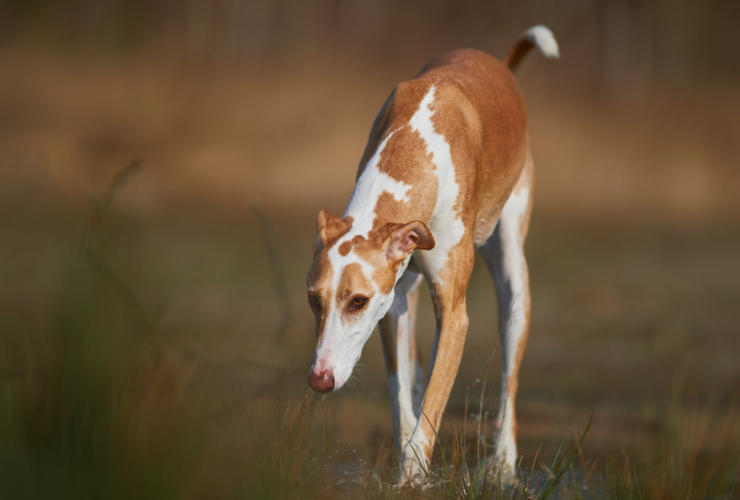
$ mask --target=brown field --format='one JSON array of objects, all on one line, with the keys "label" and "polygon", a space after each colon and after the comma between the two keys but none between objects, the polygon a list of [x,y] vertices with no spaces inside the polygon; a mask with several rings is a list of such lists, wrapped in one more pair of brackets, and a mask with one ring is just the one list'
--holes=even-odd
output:
[{"label": "brown field", "polygon": [[[312,357],[316,338],[304,290],[317,213],[323,208],[340,215],[351,193],[356,167],[373,117],[396,81],[411,77],[417,68],[374,70],[350,60],[311,60],[297,67],[257,71],[213,70],[202,73],[144,58],[120,62],[68,59],[10,49],[0,53],[0,196],[0,292],[7,415],[35,415],[21,433],[10,418],[2,427],[3,460],[38,464],[56,437],[55,410],[78,422],[63,410],[71,399],[56,400],[50,380],[80,363],[81,380],[107,373],[116,389],[115,432],[124,456],[152,459],[131,469],[131,477],[195,478],[198,486],[184,492],[166,485],[147,494],[182,498],[234,493],[238,466],[231,464],[241,411],[275,395],[277,377],[293,376],[288,393],[304,393],[301,378]],[[522,71],[521,79],[528,105],[537,176],[535,211],[527,246],[533,294],[533,324],[521,376],[518,411],[521,452],[529,463],[543,440],[550,455],[565,432],[580,434],[593,410],[598,418],[587,436],[579,463],[583,470],[629,453],[662,434],[663,416],[676,404],[696,429],[712,429],[733,416],[740,391],[740,195],[740,93],[732,85],[689,94],[667,90],[639,106],[547,87],[547,64],[541,60]],[[355,386],[326,397],[316,418],[332,425],[329,464],[361,469],[390,435],[390,407],[379,340],[371,338],[363,354]],[[463,430],[467,397],[477,407],[486,360],[497,339],[495,293],[483,266],[476,266],[467,298],[471,324],[464,358],[443,424],[445,436]],[[91,200],[102,201],[112,176],[136,157],[144,160],[142,170],[128,180],[105,215],[95,248],[116,276],[107,276],[80,297],[91,268],[79,257],[91,222]],[[90,322],[115,338],[67,349],[53,327],[69,306],[89,300],[103,308]],[[736,457],[740,449],[736,425],[715,440],[692,441],[696,455],[710,455],[717,446]],[[429,295],[422,297],[419,324],[422,353],[429,353],[434,329]],[[129,331],[155,332],[156,355],[140,354]],[[262,203],[278,250],[268,248],[252,204]],[[268,251],[283,265],[287,295],[276,295]],[[493,414],[497,406],[498,368],[488,379],[484,408]],[[287,316],[287,332],[281,341],[276,333]],[[24,449],[24,435],[41,435]],[[467,435],[475,438],[469,409]],[[89,361],[101,353],[105,367]],[[190,460],[167,459],[171,452]],[[120,495],[136,497],[136,489]]]}]

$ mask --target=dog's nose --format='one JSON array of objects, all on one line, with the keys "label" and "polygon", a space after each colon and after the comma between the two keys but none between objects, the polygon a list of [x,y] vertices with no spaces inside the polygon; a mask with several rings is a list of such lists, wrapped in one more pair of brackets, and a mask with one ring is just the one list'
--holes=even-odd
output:
[{"label": "dog's nose", "polygon": [[327,369],[318,374],[312,371],[308,378],[308,385],[314,390],[321,393],[329,393],[335,388],[335,381],[332,369]]}]

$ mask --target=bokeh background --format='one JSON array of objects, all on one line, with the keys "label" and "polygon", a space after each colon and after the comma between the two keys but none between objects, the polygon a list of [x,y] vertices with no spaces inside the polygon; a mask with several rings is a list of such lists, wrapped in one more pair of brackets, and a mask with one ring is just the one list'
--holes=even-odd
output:
[{"label": "bokeh background", "polygon": [[[250,465],[240,457],[244,411],[279,389],[300,395],[315,345],[313,319],[304,296],[317,213],[323,208],[341,216],[352,190],[357,166],[374,116],[396,83],[413,77],[428,60],[447,50],[470,46],[503,58],[516,36],[531,25],[546,24],[559,40],[562,58],[552,62],[533,52],[518,71],[528,108],[536,172],[535,209],[527,247],[533,296],[532,331],[521,374],[518,411],[521,452],[529,461],[542,441],[582,427],[593,409],[599,416],[584,445],[583,470],[612,453],[623,454],[662,429],[658,415],[677,401],[707,429],[730,413],[740,390],[740,97],[740,3],[728,1],[538,0],[457,1],[449,0],[1,0],[0,5],[0,313],[2,333],[2,483],[24,494],[114,490],[121,497],[193,496],[250,491],[238,479]],[[391,434],[391,414],[380,343],[374,334],[365,349],[354,385],[320,402],[331,427],[332,463],[353,475]],[[483,265],[477,264],[467,298],[471,322],[464,358],[443,426],[449,433],[466,419],[466,399],[477,407],[487,360],[497,341],[495,292]],[[429,297],[422,296],[419,330],[422,355],[430,353],[434,327]],[[485,388],[487,424],[497,408],[498,359]],[[737,433],[724,433],[721,445],[737,451]],[[137,158],[142,161],[112,184],[113,177]],[[710,445],[699,439],[692,452],[702,456]]]}]

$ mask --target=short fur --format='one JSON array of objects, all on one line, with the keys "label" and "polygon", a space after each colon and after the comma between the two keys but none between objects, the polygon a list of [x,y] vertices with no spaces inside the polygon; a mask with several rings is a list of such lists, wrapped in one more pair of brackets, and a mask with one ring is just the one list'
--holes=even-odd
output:
[{"label": "short fur", "polygon": [[[394,432],[403,463],[399,483],[417,477],[432,455],[435,437],[459,366],[468,326],[465,296],[474,261],[474,250],[479,249],[495,280],[502,323],[503,371],[498,446],[494,459],[511,475],[517,465],[515,405],[518,372],[529,329],[530,299],[527,268],[523,248],[531,212],[534,169],[530,154],[526,114],[522,94],[509,66],[478,50],[454,50],[434,60],[413,80],[398,85],[383,106],[374,123],[357,174],[357,184],[343,218],[320,212],[313,264],[308,277],[309,300],[316,315],[318,344],[308,383],[325,393],[346,383],[367,339],[379,320],[393,406]],[[422,371],[414,333],[416,293],[422,275],[430,288],[438,327],[427,378]],[[539,46],[547,56],[557,55],[557,44],[548,29],[538,26],[522,34],[506,61],[514,67],[532,46]]]}]

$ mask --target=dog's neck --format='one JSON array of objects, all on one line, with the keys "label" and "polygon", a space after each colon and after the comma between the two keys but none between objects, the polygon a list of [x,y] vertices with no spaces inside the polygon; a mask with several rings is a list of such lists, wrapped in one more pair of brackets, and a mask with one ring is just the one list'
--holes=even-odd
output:
[{"label": "dog's neck", "polygon": [[356,184],[344,216],[351,217],[353,221],[352,234],[367,237],[370,231],[389,222],[407,222],[401,221],[382,220],[378,207],[382,203],[381,195],[387,192],[398,202],[410,202],[408,193],[412,185],[396,180],[386,173],[380,171],[378,167],[384,150],[388,142],[396,132],[392,130],[378,146],[375,152],[366,165]]},{"label": "dog's neck", "polygon": [[434,120],[437,92],[436,85],[432,84],[421,95],[421,100],[404,98],[399,106],[394,100],[389,102],[386,114],[388,121],[378,132],[378,142],[358,179],[344,216],[352,216],[353,223],[352,234],[366,237],[371,230],[381,227],[387,223],[406,223],[417,219],[426,224],[455,203],[459,190],[452,163],[449,142],[436,131]]}]

